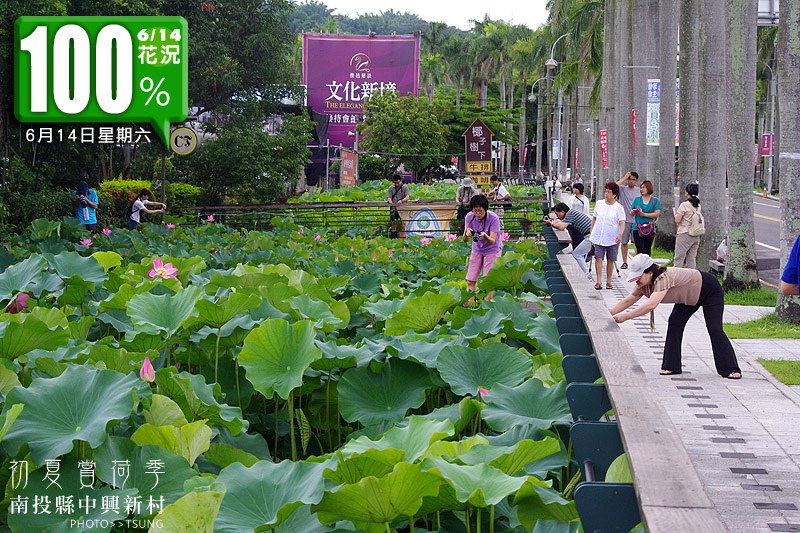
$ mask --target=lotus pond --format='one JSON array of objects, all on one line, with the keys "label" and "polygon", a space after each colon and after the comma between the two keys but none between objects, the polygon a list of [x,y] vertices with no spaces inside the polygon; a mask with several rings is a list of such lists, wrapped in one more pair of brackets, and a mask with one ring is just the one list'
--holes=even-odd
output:
[{"label": "lotus pond", "polygon": [[60,222],[36,221],[25,235],[6,240],[0,259],[0,359],[2,481],[6,487],[1,521],[13,531],[260,531],[299,532],[346,531],[578,531],[579,525],[571,490],[580,478],[570,456],[567,428],[570,421],[556,327],[539,270],[544,251],[533,241],[506,243],[504,254],[478,288],[496,292],[493,301],[465,309],[467,244],[446,239],[400,241],[365,237],[356,230],[337,237],[274,219],[271,232],[238,232],[213,222],[192,229],[146,224],[141,234],[115,229],[88,236],[67,219]]}]

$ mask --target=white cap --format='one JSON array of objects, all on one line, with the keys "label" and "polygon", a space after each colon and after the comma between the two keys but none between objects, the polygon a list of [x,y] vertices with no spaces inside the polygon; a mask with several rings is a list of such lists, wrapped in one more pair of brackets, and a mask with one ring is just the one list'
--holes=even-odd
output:
[{"label": "white cap", "polygon": [[473,179],[465,177],[462,181],[462,186],[467,187],[474,187],[475,183]]},{"label": "white cap", "polygon": [[655,264],[655,262],[648,254],[636,254],[629,264],[628,282],[633,282],[638,281],[643,274],[645,270]]}]

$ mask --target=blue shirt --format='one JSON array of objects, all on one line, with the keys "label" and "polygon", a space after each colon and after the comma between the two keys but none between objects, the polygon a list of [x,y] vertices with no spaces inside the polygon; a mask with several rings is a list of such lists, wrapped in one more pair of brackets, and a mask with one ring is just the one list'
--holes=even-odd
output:
[{"label": "blue shirt", "polygon": [[[88,225],[97,224],[96,210],[89,205],[84,208],[76,201],[77,206],[76,209],[76,216],[82,224]],[[89,189],[88,193],[85,196],[96,205],[98,204],[98,195],[94,189]],[[72,198],[75,199],[75,193],[74,190],[71,194]]]},{"label": "blue shirt", "polygon": [[786,265],[781,278],[783,282],[794,285],[798,285],[800,278],[800,236],[798,236],[791,251]]},{"label": "blue shirt", "polygon": [[[650,200],[646,205],[643,201],[641,196],[637,196],[633,201],[631,205],[631,210],[640,207],[644,213],[653,213],[658,210],[662,210],[662,206],[659,199],[655,196],[651,196]],[[635,224],[645,224],[649,222],[655,223],[657,219],[645,217],[639,214],[635,215]],[[634,226],[634,232],[637,227]]]}]

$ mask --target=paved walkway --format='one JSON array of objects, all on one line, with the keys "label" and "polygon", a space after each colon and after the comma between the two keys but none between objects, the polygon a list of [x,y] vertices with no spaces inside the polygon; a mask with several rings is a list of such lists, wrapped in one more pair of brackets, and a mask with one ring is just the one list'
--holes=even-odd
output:
[{"label": "paved walkway", "polygon": [[[758,357],[800,359],[800,339],[769,339],[733,341],[743,376],[740,381],[721,378],[714,369],[710,340],[700,310],[691,318],[685,331],[683,345],[683,374],[671,377],[659,375],[668,318],[673,305],[663,304],[656,309],[655,331],[651,333],[648,315],[620,324],[652,385],[681,436],[709,496],[731,532],[772,532],[800,531],[800,393],[776,381],[757,361]],[[774,308],[727,306],[724,322],[748,321],[770,312]],[[621,270],[622,278],[614,277],[614,289],[601,291],[609,307],[630,292],[632,286],[625,282],[626,270]]]}]

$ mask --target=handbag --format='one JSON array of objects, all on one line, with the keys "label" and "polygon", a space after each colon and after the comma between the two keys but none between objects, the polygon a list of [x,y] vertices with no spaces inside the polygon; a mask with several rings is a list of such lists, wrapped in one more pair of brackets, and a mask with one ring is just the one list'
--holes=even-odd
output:
[{"label": "handbag", "polygon": [[650,236],[654,231],[654,222],[646,222],[648,223],[637,224],[637,231],[640,236]]}]

